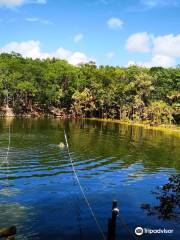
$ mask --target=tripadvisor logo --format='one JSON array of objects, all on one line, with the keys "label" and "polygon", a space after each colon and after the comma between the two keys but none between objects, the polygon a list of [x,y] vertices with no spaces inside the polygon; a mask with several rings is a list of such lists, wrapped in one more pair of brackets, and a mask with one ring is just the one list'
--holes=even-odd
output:
[{"label": "tripadvisor logo", "polygon": [[163,228],[155,229],[144,228],[144,229],[141,227],[136,227],[135,230],[135,234],[139,236],[143,234],[143,233],[146,234],[170,234],[174,232],[174,230],[172,229],[167,229]]},{"label": "tripadvisor logo", "polygon": [[135,234],[139,236],[143,234],[143,228],[141,227],[136,227],[135,230]]}]

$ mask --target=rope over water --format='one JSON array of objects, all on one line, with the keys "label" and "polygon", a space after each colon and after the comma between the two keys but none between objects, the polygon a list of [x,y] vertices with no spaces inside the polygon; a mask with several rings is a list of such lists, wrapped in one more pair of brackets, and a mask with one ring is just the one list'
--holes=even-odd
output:
[{"label": "rope over water", "polygon": [[7,165],[8,161],[8,158],[10,149],[11,141],[11,129],[9,124],[9,128],[8,135],[9,133],[8,140],[8,146],[6,154],[4,161],[2,161],[2,163],[0,165],[1,167],[5,162]]},{"label": "rope over water", "polygon": [[6,155],[5,162],[7,162],[10,149],[11,139],[11,132],[10,123],[9,126],[9,133],[8,142],[8,146]]},{"label": "rope over water", "polygon": [[78,175],[77,175],[75,167],[72,159],[71,156],[69,149],[68,141],[67,138],[65,130],[64,129],[64,133],[67,149],[68,153],[72,168],[74,174],[77,182],[81,191],[81,192],[86,204],[87,204],[88,207],[94,220],[101,235],[103,240],[105,240],[106,239],[103,231],[95,215],[95,213],[94,213],[89,201],[87,198],[82,186],[79,179]]}]

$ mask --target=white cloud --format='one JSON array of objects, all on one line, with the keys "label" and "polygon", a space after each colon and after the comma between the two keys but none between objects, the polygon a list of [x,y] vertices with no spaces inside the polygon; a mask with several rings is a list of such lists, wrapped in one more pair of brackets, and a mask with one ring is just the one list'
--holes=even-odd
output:
[{"label": "white cloud", "polygon": [[68,59],[67,59],[69,63],[73,64],[74,65],[81,64],[79,63],[84,63],[88,62],[92,60],[93,62],[93,59],[90,59],[90,58],[86,56],[87,55],[81,52],[72,52],[71,55],[72,56]]},{"label": "white cloud", "polygon": [[9,53],[14,52],[20,53],[22,56],[27,57],[34,58],[32,59],[39,58],[46,58],[51,56],[47,53],[45,53],[41,52],[40,43],[39,41],[29,40],[31,41],[23,42],[19,42],[21,43],[15,42],[11,42],[6,45],[0,49],[0,52],[5,52]]},{"label": "white cloud", "polygon": [[[152,45],[151,52],[152,56],[151,60],[150,60],[146,62],[138,62],[135,64],[139,65],[143,65],[149,67],[156,66],[160,66],[167,67],[174,66],[176,63],[176,59],[180,57],[180,34],[174,36],[173,34],[166,35],[162,36],[158,36],[156,37],[152,35],[149,34],[149,39],[148,41],[150,42],[148,46]],[[140,46],[143,45],[142,43],[141,39],[139,39],[139,43],[136,44],[140,47],[136,48],[137,52],[143,52]],[[126,48],[130,51],[132,51],[133,45],[133,38],[132,41],[132,48],[128,48],[126,45]],[[129,64],[131,65],[135,63],[134,61],[129,61],[128,65]],[[133,34],[135,35],[139,34],[140,35],[142,33],[136,33],[138,34]],[[134,47],[136,45],[134,40]],[[144,44],[145,47],[147,45],[145,44]]]},{"label": "white cloud", "polygon": [[167,67],[171,66],[175,64],[175,59],[169,56],[165,55],[160,55],[156,54],[156,56],[155,54],[149,62],[145,62],[144,65],[148,67],[154,66],[158,66]]},{"label": "white cloud", "polygon": [[55,24],[53,22],[47,19],[42,19],[35,17],[30,17],[32,18],[28,18],[24,19],[28,22],[34,23],[37,22],[44,24],[51,25]]},{"label": "white cloud", "polygon": [[151,35],[146,32],[141,32],[143,33],[136,33],[130,36],[127,40],[126,45],[126,49],[129,51],[136,52],[140,52],[145,53],[150,52],[151,46]]},{"label": "white cloud", "polygon": [[53,55],[57,58],[63,59],[68,61],[70,63],[74,65],[77,65],[81,63],[85,63],[90,61],[94,61],[94,59],[93,58],[89,58],[85,53],[79,52],[73,52],[62,47],[60,47],[60,48],[56,50],[56,51]]},{"label": "white cloud", "polygon": [[113,58],[115,55],[115,53],[113,52],[108,52],[107,51],[106,56],[109,60],[113,59]]},{"label": "white cloud", "polygon": [[85,53],[76,51],[74,52],[69,50],[62,47],[58,48],[58,49],[51,53],[43,52],[41,49],[41,45],[39,41],[30,40],[30,41],[23,42],[17,43],[19,42],[11,42],[4,46],[5,47],[0,48],[0,53],[4,52],[8,53],[15,52],[20,53],[23,57],[27,57],[35,59],[38,58],[42,59],[55,57],[61,59],[66,60],[70,63],[74,65],[77,65],[81,63],[85,63],[90,61],[94,61],[94,59],[87,56]]},{"label": "white cloud", "polygon": [[0,0],[0,7],[3,7],[12,8],[20,6],[24,4],[45,4],[46,2],[46,0]]},{"label": "white cloud", "polygon": [[40,19],[33,17],[35,18],[26,18],[25,20],[29,22],[38,22],[39,20]]},{"label": "white cloud", "polygon": [[149,8],[160,7],[172,6],[170,7],[174,6],[178,6],[180,2],[178,1],[180,0],[140,0],[141,4]]},{"label": "white cloud", "polygon": [[180,57],[180,34],[179,34],[175,36],[172,34],[168,34],[170,35],[159,36],[155,38],[154,39],[153,44],[154,42],[154,50],[153,50],[155,54],[163,55],[172,57],[177,58],[175,57]]},{"label": "white cloud", "polygon": [[62,47],[59,48],[59,50],[58,48],[54,54],[57,58],[64,59],[66,60],[70,58],[72,54],[72,52],[71,51],[66,49]]},{"label": "white cloud", "polygon": [[118,29],[123,27],[121,26],[125,23],[119,18],[111,17],[113,18],[108,19],[107,24],[110,29]]},{"label": "white cloud", "polygon": [[53,22],[47,19],[40,19],[40,23],[46,24],[49,25],[55,25]]},{"label": "white cloud", "polygon": [[75,43],[79,43],[83,38],[84,37],[82,33],[78,33],[80,34],[75,35],[73,40],[74,40]]},{"label": "white cloud", "polygon": [[128,61],[127,66],[127,67],[135,65],[138,65],[135,61],[132,60]]},{"label": "white cloud", "polygon": [[155,67],[153,66],[168,67],[173,66],[175,63],[175,59],[167,56],[159,55],[154,55],[151,60],[144,62],[138,62],[131,60],[128,62],[127,66],[135,65],[147,67]]},{"label": "white cloud", "polygon": [[0,6],[7,7],[16,7],[21,5],[26,1],[22,0],[0,0]]},{"label": "white cloud", "polygon": [[35,1],[32,0],[32,4],[34,1],[34,3],[41,4],[46,4],[47,2],[47,0],[33,0]]}]

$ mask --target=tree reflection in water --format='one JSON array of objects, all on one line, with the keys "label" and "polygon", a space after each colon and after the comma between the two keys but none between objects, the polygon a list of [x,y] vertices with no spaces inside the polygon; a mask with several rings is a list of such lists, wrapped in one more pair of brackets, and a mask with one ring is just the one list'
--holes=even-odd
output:
[{"label": "tree reflection in water", "polygon": [[172,175],[169,179],[168,183],[167,183],[161,187],[157,187],[157,191],[152,194],[156,195],[156,199],[159,200],[159,205],[153,206],[149,204],[143,204],[142,203],[141,208],[146,210],[148,215],[157,215],[159,219],[168,220],[173,220],[171,219],[178,221],[180,220],[180,174],[176,174],[178,175]]}]

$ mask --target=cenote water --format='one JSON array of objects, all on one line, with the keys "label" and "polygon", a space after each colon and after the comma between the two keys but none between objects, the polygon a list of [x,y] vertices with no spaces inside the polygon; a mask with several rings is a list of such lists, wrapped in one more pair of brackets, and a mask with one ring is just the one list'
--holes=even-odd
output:
[{"label": "cenote water", "polygon": [[[100,234],[75,180],[66,148],[60,149],[57,144],[64,141],[64,129],[66,129],[70,151],[78,175],[84,190],[94,212],[106,235],[108,219],[111,215],[111,205],[113,199],[117,199],[120,210],[120,214],[133,233],[136,226],[155,229],[160,228],[175,229],[173,234],[150,235],[146,234],[142,235],[140,239],[178,239],[180,233],[177,218],[164,219],[161,213],[157,211],[153,214],[148,214],[147,210],[141,208],[141,204],[149,204],[153,206],[158,206],[159,202],[155,193],[162,186],[167,183],[170,176],[179,172],[180,168],[180,142],[178,137],[153,130],[146,130],[140,127],[121,125],[114,123],[105,123],[87,120],[81,120],[75,121],[19,119],[15,120],[0,120],[0,228],[16,225],[18,229],[16,239],[45,240],[82,240],[102,239]],[[117,239],[134,239],[117,218]],[[2,163],[6,155],[8,143],[8,128],[11,124],[11,146],[7,163]]]}]

